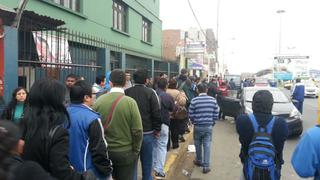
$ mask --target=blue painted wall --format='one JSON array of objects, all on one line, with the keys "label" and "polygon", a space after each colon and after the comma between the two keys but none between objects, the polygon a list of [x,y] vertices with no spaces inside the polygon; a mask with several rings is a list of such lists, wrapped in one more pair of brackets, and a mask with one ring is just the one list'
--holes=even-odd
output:
[{"label": "blue painted wall", "polygon": [[4,31],[5,29],[4,49],[4,80],[5,90],[4,95],[6,102],[9,102],[11,98],[11,95],[14,89],[17,88],[18,84],[18,36],[18,32],[16,28],[5,26]]}]

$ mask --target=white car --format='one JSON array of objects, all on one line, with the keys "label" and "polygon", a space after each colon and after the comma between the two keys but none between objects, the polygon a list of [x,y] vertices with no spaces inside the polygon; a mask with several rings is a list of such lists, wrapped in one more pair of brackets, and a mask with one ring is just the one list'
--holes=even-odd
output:
[{"label": "white car", "polygon": [[311,82],[306,82],[304,83],[305,89],[305,96],[308,97],[318,97],[319,92],[319,88],[313,83],[315,82],[309,81]]}]

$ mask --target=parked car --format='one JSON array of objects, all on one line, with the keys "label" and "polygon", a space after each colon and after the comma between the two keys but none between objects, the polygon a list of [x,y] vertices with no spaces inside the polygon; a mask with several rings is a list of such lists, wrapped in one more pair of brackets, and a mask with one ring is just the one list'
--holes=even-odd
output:
[{"label": "parked car", "polygon": [[272,112],[273,115],[284,118],[286,120],[288,127],[290,136],[302,134],[303,130],[302,120],[301,118],[301,114],[296,108],[293,103],[284,93],[284,92],[277,88],[271,87],[248,87],[243,89],[243,91],[241,95],[241,103],[242,109],[244,113],[251,113],[252,111],[252,100],[255,93],[260,90],[267,90],[271,92],[273,96],[274,100],[274,102]]},{"label": "parked car", "polygon": [[255,81],[255,85],[253,86],[258,87],[269,87],[270,86],[269,82],[267,78],[256,78]]},{"label": "parked car", "polygon": [[315,84],[314,82],[310,81],[306,81],[305,83],[304,81],[305,91],[305,96],[308,97],[315,97],[317,98],[319,93],[319,89]]}]

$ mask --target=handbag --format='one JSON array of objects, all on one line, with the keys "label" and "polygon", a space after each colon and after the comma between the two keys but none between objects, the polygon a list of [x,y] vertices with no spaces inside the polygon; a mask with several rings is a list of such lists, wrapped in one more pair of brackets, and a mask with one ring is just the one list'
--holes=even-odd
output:
[{"label": "handbag", "polygon": [[187,119],[188,115],[188,112],[185,106],[182,106],[178,104],[177,100],[181,93],[180,91],[179,93],[176,97],[175,100],[175,104],[174,109],[172,114],[172,118],[178,120],[183,120]]}]

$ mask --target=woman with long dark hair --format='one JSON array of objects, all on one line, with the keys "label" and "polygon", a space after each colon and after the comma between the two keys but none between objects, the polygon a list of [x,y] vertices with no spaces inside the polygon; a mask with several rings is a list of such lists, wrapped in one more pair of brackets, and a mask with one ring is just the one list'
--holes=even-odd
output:
[{"label": "woman with long dark hair", "polygon": [[2,118],[14,121],[15,123],[19,123],[22,118],[23,118],[26,107],[28,103],[27,99],[28,93],[26,89],[22,87],[19,87],[15,89],[12,94],[12,98],[8,105],[4,111],[2,115]]},{"label": "woman with long dark hair", "polygon": [[52,79],[43,79],[35,82],[30,91],[29,100],[29,108],[22,123],[23,127],[25,144],[23,158],[26,160],[31,160],[37,162],[47,171],[53,176],[59,179],[68,180],[76,180],[86,178],[82,174],[75,172],[69,162],[68,156],[69,138],[68,130],[65,128],[69,126],[70,122],[68,113],[63,103],[66,91],[65,86],[59,81]]},{"label": "woman with long dark hair", "polygon": [[26,180],[24,179],[33,180],[37,180],[41,179],[50,180],[58,180],[50,176],[40,165],[35,162],[31,161],[23,161],[20,156],[23,150],[24,141],[20,139],[21,135],[19,127],[15,125],[15,123],[11,121],[5,120],[0,120],[0,180]]}]

